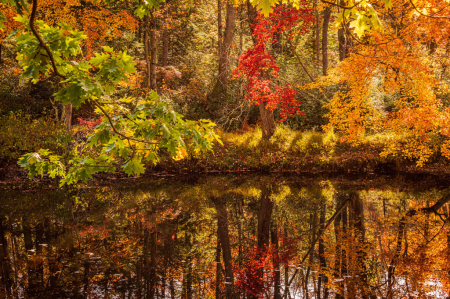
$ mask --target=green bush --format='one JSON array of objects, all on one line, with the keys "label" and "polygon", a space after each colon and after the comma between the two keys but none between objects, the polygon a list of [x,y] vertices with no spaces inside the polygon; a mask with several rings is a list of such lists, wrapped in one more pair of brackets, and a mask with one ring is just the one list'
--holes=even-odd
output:
[{"label": "green bush", "polygon": [[46,116],[33,120],[30,115],[27,115],[20,112],[12,112],[6,115],[0,116],[0,160],[15,161],[23,154],[36,151],[42,148],[48,149],[56,153],[62,153],[64,149],[68,145],[71,140],[71,134],[65,130],[64,126],[58,123]]},{"label": "green bush", "polygon": [[42,116],[44,110],[48,110],[52,109],[51,103],[49,99],[52,99],[53,89],[51,80],[45,82],[41,82],[37,84],[33,84],[28,80],[22,80],[20,77],[21,72],[17,63],[9,61],[0,65],[0,115],[8,114],[11,111],[21,111],[27,114],[33,114],[35,118]]}]

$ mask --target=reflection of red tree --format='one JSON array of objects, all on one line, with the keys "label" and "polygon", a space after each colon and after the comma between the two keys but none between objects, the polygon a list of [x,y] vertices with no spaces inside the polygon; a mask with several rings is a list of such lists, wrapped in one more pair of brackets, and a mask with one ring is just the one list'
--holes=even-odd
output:
[{"label": "reflection of red tree", "polygon": [[236,286],[247,293],[265,298],[273,286],[275,279],[275,271],[279,270],[277,265],[284,264],[291,262],[296,254],[296,249],[295,245],[298,239],[294,238],[287,238],[283,235],[280,235],[280,242],[278,250],[276,248],[273,243],[266,248],[261,249],[256,246],[247,249],[248,254],[242,259],[242,268],[235,264],[234,267],[234,272],[236,275]]},{"label": "reflection of red tree", "polygon": [[[244,78],[248,79],[246,99],[257,105],[266,102],[268,110],[272,110],[278,107],[281,108],[281,120],[284,121],[289,115],[304,115],[300,110],[300,102],[295,99],[297,92],[288,84],[281,86],[274,82],[270,77],[279,77],[279,68],[271,51],[266,49],[266,45],[272,45],[277,42],[279,34],[294,29],[298,33],[308,32],[308,26],[314,22],[314,16],[310,13],[312,9],[308,8],[308,3],[301,1],[299,9],[289,8],[283,5],[277,6],[269,16],[265,18],[260,12],[257,18],[257,22],[254,29],[255,41],[254,45],[242,54],[239,58],[239,63],[233,74],[233,78]],[[289,39],[292,39],[292,34],[285,37]]]}]

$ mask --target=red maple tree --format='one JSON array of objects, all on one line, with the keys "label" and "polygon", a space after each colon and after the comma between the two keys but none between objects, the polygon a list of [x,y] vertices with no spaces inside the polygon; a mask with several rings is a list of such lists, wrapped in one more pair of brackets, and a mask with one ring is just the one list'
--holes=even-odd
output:
[{"label": "red maple tree", "polygon": [[279,67],[270,49],[273,44],[277,42],[279,35],[284,32],[291,32],[285,36],[289,40],[296,34],[308,32],[308,28],[314,21],[314,17],[311,13],[312,9],[308,8],[309,4],[304,1],[299,6],[303,8],[292,8],[282,5],[275,7],[272,13],[267,18],[259,11],[253,32],[254,36],[254,44],[239,57],[239,62],[237,67],[233,73],[233,78],[245,78],[249,81],[246,86],[247,90],[245,99],[250,101],[257,106],[265,101],[267,109],[272,110],[276,108],[281,108],[280,115],[283,122],[288,116],[297,115],[305,115],[300,109],[300,102],[295,99],[297,92],[292,88],[292,84],[279,85],[270,78],[279,77]]}]

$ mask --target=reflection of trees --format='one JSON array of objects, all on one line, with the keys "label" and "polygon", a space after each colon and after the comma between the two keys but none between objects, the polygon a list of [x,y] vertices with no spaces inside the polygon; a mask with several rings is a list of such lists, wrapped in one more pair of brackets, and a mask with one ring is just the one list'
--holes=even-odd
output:
[{"label": "reflection of trees", "polygon": [[[5,195],[0,207],[0,260],[1,286],[0,293],[27,292],[29,297],[44,293],[56,297],[82,296],[119,296],[123,298],[205,298],[209,297],[242,298],[290,298],[309,293],[309,298],[368,298],[382,297],[398,298],[409,292],[425,298],[431,287],[426,284],[437,277],[443,287],[450,286],[449,271],[450,244],[448,198],[440,192],[408,193],[387,189],[341,188],[331,183],[304,186],[271,180],[238,180],[216,177],[194,185],[173,184],[168,187],[165,183],[129,189],[121,187],[114,188],[75,190],[71,194],[37,191],[32,196],[16,191]],[[248,277],[259,279],[259,290],[247,290]],[[252,277],[248,269],[255,269]]]}]

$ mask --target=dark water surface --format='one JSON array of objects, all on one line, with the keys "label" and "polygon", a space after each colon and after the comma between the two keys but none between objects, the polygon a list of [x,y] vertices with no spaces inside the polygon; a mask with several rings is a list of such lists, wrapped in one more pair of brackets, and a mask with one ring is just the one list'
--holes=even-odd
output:
[{"label": "dark water surface", "polygon": [[450,285],[450,178],[417,176],[371,176],[346,177],[224,176],[202,177],[189,182],[181,178],[166,179],[112,180],[100,184],[60,189],[50,183],[30,186],[0,185],[0,298],[288,298],[448,298]]}]

